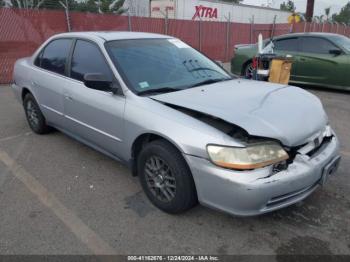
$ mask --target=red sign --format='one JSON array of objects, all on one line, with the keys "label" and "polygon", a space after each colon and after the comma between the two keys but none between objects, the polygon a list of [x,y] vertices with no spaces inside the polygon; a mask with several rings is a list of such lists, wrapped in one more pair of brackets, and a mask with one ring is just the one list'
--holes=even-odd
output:
[{"label": "red sign", "polygon": [[217,20],[218,12],[217,8],[206,7],[201,5],[199,6],[195,6],[195,13],[193,17],[192,16],[192,20],[195,20],[197,17],[202,18],[216,18]]}]

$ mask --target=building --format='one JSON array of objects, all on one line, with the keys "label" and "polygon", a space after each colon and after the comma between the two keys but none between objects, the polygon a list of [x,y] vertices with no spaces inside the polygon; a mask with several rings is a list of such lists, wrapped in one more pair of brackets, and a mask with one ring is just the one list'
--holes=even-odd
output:
[{"label": "building", "polygon": [[[250,23],[253,18],[255,24],[269,24],[273,22],[275,15],[276,17],[276,23],[287,23],[291,13],[277,9],[262,7],[239,4],[232,4],[224,2],[212,0],[137,0],[139,8],[147,9],[146,6],[149,5],[149,10],[144,12],[144,16],[147,16],[163,18],[167,15],[169,19],[198,20],[200,19],[204,21],[220,21],[222,22],[230,20],[231,22],[244,23]],[[134,0],[127,0],[126,3],[131,2],[137,2]],[[132,6],[137,9],[136,3]]]}]

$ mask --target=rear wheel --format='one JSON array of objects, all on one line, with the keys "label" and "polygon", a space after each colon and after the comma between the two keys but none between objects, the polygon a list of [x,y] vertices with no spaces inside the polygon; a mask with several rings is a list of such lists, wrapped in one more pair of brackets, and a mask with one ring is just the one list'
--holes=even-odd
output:
[{"label": "rear wheel", "polygon": [[140,153],[138,159],[138,173],[142,187],[148,198],[155,206],[164,211],[170,213],[181,213],[193,207],[197,202],[196,191],[192,175],[184,159],[179,151],[166,141],[161,140],[157,140],[145,146]]},{"label": "rear wheel", "polygon": [[253,78],[254,70],[253,64],[252,62],[248,62],[244,68],[244,77],[247,79],[251,79]]},{"label": "rear wheel", "polygon": [[46,123],[46,121],[35,99],[32,94],[29,93],[25,95],[23,102],[23,104],[26,116],[27,121],[30,127],[35,133],[39,134],[43,134],[48,133],[51,129]]}]

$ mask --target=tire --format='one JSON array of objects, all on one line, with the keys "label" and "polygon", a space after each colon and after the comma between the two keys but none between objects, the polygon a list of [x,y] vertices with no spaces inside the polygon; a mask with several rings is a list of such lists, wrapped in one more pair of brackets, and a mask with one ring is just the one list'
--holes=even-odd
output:
[{"label": "tire", "polygon": [[197,204],[197,196],[194,182],[189,168],[180,152],[169,143],[163,140],[156,140],[146,145],[141,151],[137,159],[138,175],[143,189],[149,200],[158,208],[167,213],[175,214],[184,212]]},{"label": "tire", "polygon": [[252,61],[249,61],[244,67],[243,74],[244,78],[248,79],[252,79],[253,78],[252,65],[253,65]]},{"label": "tire", "polygon": [[38,104],[32,94],[28,93],[29,94],[26,94],[23,101],[23,105],[27,121],[32,131],[38,134],[45,134],[51,131],[51,129],[46,123],[45,117],[43,115]]}]

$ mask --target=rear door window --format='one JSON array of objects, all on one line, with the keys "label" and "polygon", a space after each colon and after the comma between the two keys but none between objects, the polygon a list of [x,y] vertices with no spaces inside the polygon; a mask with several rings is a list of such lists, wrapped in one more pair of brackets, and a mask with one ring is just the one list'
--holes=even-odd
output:
[{"label": "rear door window", "polygon": [[36,65],[39,66],[44,69],[63,75],[65,75],[65,69],[69,54],[72,42],[72,40],[70,39],[58,39],[49,43],[45,48],[42,54],[40,54],[37,58],[35,62]]},{"label": "rear door window", "polygon": [[339,49],[333,44],[329,41],[325,39],[318,37],[303,37],[301,40],[301,51],[307,53],[327,54],[329,54],[329,52],[330,50]]},{"label": "rear door window", "polygon": [[71,64],[71,68],[70,77],[79,81],[83,81],[85,73],[99,73],[104,74],[111,82],[113,79],[111,70],[99,48],[97,45],[88,41],[81,40],[77,40],[73,54]]},{"label": "rear door window", "polygon": [[299,49],[299,39],[297,38],[287,38],[285,39],[279,39],[274,41],[274,49],[278,51],[298,51]]}]

